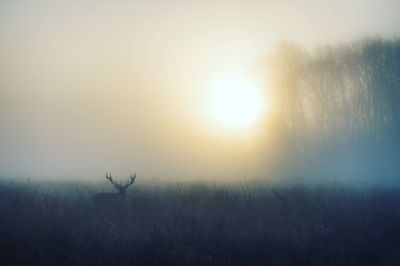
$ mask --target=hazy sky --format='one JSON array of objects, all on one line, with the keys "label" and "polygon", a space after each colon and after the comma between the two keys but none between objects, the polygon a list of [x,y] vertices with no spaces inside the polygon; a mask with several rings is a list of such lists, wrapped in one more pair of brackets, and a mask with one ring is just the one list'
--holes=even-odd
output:
[{"label": "hazy sky", "polygon": [[212,1],[160,1],[32,1],[2,0],[0,4],[0,176],[63,177],[88,178],[103,176],[107,170],[124,176],[134,170],[143,176],[187,178],[239,176],[256,177],[264,175],[267,167],[264,159],[266,145],[264,140],[269,131],[263,125],[241,134],[224,131],[213,125],[206,115],[207,90],[218,76],[252,72],[253,66],[281,40],[289,40],[308,46],[321,44],[352,41],[367,36],[395,37],[400,33],[400,0],[355,1],[343,0],[333,1],[321,0],[277,1],[246,0]]}]

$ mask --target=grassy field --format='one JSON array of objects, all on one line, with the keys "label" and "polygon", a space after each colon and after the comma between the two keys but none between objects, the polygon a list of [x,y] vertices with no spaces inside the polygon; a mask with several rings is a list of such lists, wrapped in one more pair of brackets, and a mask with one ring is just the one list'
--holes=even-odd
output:
[{"label": "grassy field", "polygon": [[0,186],[0,265],[400,265],[400,191],[396,189],[372,188],[362,190],[336,186],[277,185],[271,187],[248,184],[230,186],[199,184],[181,184],[161,186],[137,186],[128,191],[128,201],[125,208],[107,206],[101,210],[93,204],[91,197],[94,193],[109,188],[87,183],[46,183],[1,181]]}]

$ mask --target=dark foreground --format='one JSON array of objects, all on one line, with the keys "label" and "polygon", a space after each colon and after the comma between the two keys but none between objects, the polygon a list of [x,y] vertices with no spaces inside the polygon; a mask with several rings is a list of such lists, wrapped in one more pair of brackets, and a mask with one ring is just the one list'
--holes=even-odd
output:
[{"label": "dark foreground", "polygon": [[265,188],[249,185],[230,187],[218,187],[199,185],[156,187],[135,187],[128,194],[129,203],[124,208],[108,206],[100,208],[91,202],[91,197],[100,187],[81,184],[65,184],[61,185],[1,182],[0,187],[0,265],[400,265],[400,191],[393,189],[370,189],[361,191],[340,187],[317,187],[293,186]]}]

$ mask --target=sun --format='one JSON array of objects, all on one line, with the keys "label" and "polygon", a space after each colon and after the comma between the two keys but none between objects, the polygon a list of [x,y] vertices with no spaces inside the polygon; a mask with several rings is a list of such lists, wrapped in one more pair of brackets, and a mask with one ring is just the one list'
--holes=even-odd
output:
[{"label": "sun", "polygon": [[210,90],[209,105],[210,113],[214,121],[220,125],[232,129],[244,129],[248,128],[257,122],[261,117],[265,108],[266,103],[262,94],[262,90],[253,82],[240,76],[229,76],[220,79],[211,86]]}]

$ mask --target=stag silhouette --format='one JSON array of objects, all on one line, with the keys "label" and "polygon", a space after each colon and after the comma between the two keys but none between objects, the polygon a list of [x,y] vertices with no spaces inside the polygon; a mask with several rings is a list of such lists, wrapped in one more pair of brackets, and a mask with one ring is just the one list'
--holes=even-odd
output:
[{"label": "stag silhouette", "polygon": [[110,181],[119,192],[114,193],[106,192],[96,193],[92,198],[93,201],[97,210],[110,210],[108,211],[117,210],[121,210],[121,208],[125,208],[126,204],[126,194],[127,190],[134,182],[136,178],[136,173],[130,176],[130,178],[124,186],[119,182],[113,180],[112,175],[107,173],[105,178]]}]

